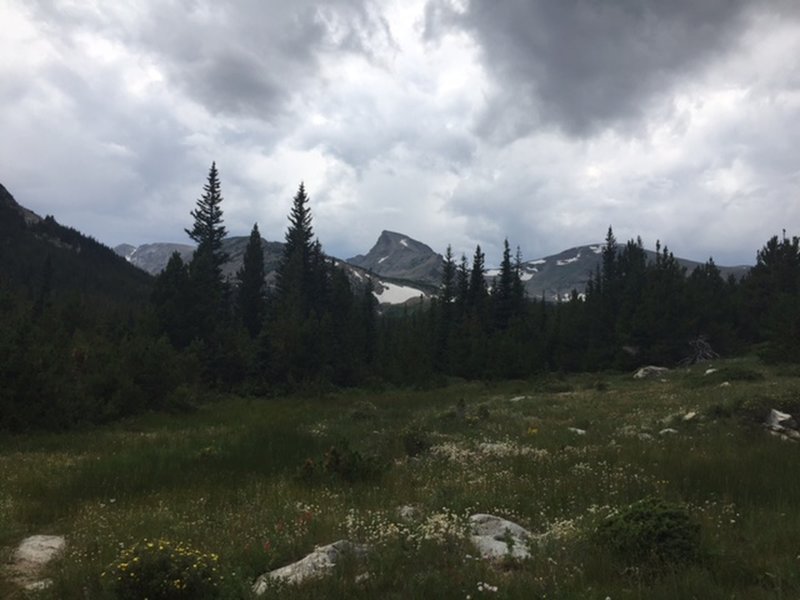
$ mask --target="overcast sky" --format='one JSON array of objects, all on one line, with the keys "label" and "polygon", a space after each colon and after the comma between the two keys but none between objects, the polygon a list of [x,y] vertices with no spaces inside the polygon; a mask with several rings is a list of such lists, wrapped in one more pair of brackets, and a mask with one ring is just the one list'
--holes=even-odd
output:
[{"label": "overcast sky", "polygon": [[336,0],[327,2],[262,0],[215,2],[202,0],[0,0],[0,180],[22,204],[109,244],[181,240],[213,159],[221,171],[225,222],[231,235],[246,235],[256,220],[265,238],[282,241],[292,197],[302,179],[310,195],[315,229],[327,252],[343,258],[368,251],[383,228],[402,232],[443,251],[448,243],[469,255],[479,242],[495,264],[505,236],[530,259],[603,238],[610,224],[621,241],[639,234],[650,248],[658,238],[678,255],[702,260],[713,254],[719,264],[750,263],[770,235],[800,232],[800,1],[791,0]]}]

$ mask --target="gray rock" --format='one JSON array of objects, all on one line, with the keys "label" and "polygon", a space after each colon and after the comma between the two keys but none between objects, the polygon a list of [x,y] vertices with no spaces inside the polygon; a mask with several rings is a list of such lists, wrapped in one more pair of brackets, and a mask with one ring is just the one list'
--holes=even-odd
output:
[{"label": "gray rock", "polygon": [[681,419],[685,422],[689,422],[697,418],[697,412],[695,411],[688,411]]},{"label": "gray rock", "polygon": [[575,427],[568,427],[567,430],[577,435],[582,436],[587,434],[586,430]]},{"label": "gray rock", "polygon": [[776,430],[793,429],[797,429],[797,424],[792,415],[779,411],[772,408],[764,424],[769,428]]},{"label": "gray rock", "polygon": [[672,428],[665,428],[659,431],[659,435],[663,436],[668,435],[680,433],[676,429]]},{"label": "gray rock", "polygon": [[340,540],[330,544],[315,548],[313,552],[296,562],[261,575],[252,586],[252,590],[255,595],[263,595],[268,589],[270,580],[281,580],[290,584],[298,584],[308,580],[324,576],[337,565],[340,560],[347,554],[354,554],[361,557],[368,551],[366,546],[355,544],[347,540]]},{"label": "gray rock", "polygon": [[524,559],[530,557],[529,544],[533,537],[531,533],[519,525],[503,518],[487,514],[475,514],[469,517],[471,534],[471,540],[482,557],[489,560],[500,559],[508,556],[518,559]]},{"label": "gray rock", "polygon": [[652,366],[653,365],[640,368],[633,376],[636,379],[643,379],[655,376],[662,375],[668,372],[670,370],[664,367]]},{"label": "gray rock", "polygon": [[718,371],[718,369],[714,368],[708,368],[704,373],[706,376],[714,373]]},{"label": "gray rock", "polygon": [[33,591],[46,589],[52,582],[48,579],[39,579],[41,572],[47,564],[61,554],[66,546],[66,541],[64,537],[51,535],[35,535],[24,539],[15,551],[12,564],[10,568],[12,580],[25,589]]}]

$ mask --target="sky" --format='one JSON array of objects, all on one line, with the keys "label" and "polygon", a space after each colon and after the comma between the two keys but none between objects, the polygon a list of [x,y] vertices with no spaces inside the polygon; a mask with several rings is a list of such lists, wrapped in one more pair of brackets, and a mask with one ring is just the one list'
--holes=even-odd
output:
[{"label": "sky", "polygon": [[610,224],[620,242],[640,235],[648,248],[659,240],[677,255],[726,265],[754,263],[756,251],[774,234],[800,235],[800,2],[793,0],[507,0],[242,0],[226,2],[199,0],[0,0],[0,180],[21,204],[107,243],[189,242],[184,232],[213,160],[222,180],[224,219],[230,235],[247,235],[255,221],[268,240],[283,240],[292,199],[302,180],[310,196],[314,229],[328,254],[344,258],[367,252],[384,229],[405,233],[442,253],[449,243],[458,256],[482,245],[489,264],[498,264],[505,237],[529,260],[603,239]]}]

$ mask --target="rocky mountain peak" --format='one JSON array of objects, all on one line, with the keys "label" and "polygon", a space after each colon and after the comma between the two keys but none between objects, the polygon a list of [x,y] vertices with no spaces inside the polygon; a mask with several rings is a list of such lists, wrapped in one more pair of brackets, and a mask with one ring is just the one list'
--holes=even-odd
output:
[{"label": "rocky mountain peak", "polygon": [[427,245],[401,233],[384,230],[371,250],[365,255],[358,255],[346,261],[381,276],[416,281],[436,285],[440,282],[442,269],[443,258],[440,254],[436,253]]}]

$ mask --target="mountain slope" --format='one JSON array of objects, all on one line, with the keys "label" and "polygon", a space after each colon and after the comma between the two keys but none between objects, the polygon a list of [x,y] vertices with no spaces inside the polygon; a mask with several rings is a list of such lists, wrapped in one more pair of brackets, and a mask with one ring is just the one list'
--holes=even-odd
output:
[{"label": "mountain slope", "polygon": [[97,295],[125,304],[146,301],[149,296],[152,279],[149,275],[118,257],[111,249],[74,229],[60,225],[51,215],[43,218],[17,203],[5,187],[0,184],[0,280],[16,288],[26,289],[34,294],[45,285],[52,293],[70,292]]}]

